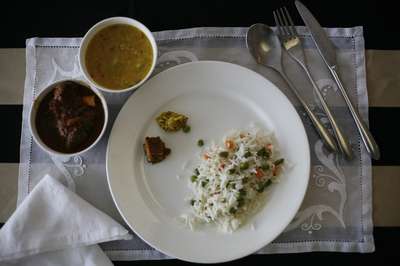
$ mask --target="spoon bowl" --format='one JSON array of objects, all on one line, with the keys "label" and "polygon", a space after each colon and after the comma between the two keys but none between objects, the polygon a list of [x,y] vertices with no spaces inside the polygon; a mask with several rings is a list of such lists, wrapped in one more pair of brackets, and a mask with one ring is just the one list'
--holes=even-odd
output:
[{"label": "spoon bowl", "polygon": [[271,28],[263,24],[258,23],[251,26],[250,27],[247,33],[246,40],[247,48],[258,63],[266,66],[271,67],[279,71],[282,69],[281,64],[282,49],[277,35],[273,32]]}]

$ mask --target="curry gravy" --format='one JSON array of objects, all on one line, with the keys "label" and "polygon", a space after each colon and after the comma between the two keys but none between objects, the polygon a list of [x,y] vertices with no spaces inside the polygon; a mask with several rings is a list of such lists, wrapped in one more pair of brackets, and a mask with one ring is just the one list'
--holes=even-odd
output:
[{"label": "curry gravy", "polygon": [[123,24],[115,24],[104,28],[97,32],[89,43],[86,52],[85,61],[87,70],[92,79],[97,83],[105,88],[117,90],[128,88],[140,82],[147,74],[152,66],[153,54],[151,43],[143,32],[134,26]]}]

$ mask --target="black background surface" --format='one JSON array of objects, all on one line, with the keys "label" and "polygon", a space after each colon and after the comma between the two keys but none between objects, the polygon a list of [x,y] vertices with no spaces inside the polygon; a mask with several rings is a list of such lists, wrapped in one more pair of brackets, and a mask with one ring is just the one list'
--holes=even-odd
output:
[{"label": "black background surface", "polygon": [[[78,1],[55,1],[48,3],[33,1],[25,2],[17,1],[2,7],[0,16],[1,34],[0,48],[25,48],[25,39],[33,37],[81,37],[94,24],[102,19],[113,16],[126,16],[134,18],[142,22],[152,31],[158,31],[193,27],[214,26],[228,27],[233,26],[248,26],[259,22],[274,26],[272,11],[277,8],[286,5],[293,16],[296,24],[303,25],[295,9],[293,1],[283,0],[243,1],[146,1],[108,1],[103,3]],[[398,1],[380,1],[304,0],[303,2],[313,13],[324,27],[342,27],[363,26],[365,39],[366,49],[400,49]],[[400,265],[397,257],[399,253],[400,227],[374,227],[374,234],[377,252],[370,254],[321,253],[272,255],[254,255],[229,263],[234,265],[251,264],[319,264],[327,265],[372,263],[382,265]],[[382,158],[378,161],[373,161],[373,165],[388,166],[400,166],[400,161],[400,143],[397,139],[400,134],[397,124],[400,108],[396,107],[385,108],[373,106],[370,110],[370,128],[382,150]],[[21,105],[0,105],[0,118],[3,123],[0,132],[0,163],[18,163],[22,107]],[[115,262],[115,265],[181,265],[187,263],[175,260],[159,261]],[[388,128],[389,122],[395,125]]]},{"label": "black background surface", "polygon": [[[0,20],[2,31],[1,47],[25,47],[25,39],[32,37],[74,37],[83,36],[90,27],[100,20],[112,16],[126,16],[134,18],[145,24],[150,30],[155,31],[193,27],[212,26],[247,26],[259,22],[274,25],[272,11],[277,8],[286,5],[293,16],[296,24],[302,24],[299,16],[296,11],[293,1],[287,0],[239,1],[155,1],[143,0],[141,1],[108,1],[104,2],[74,1],[54,1],[47,3],[36,1],[15,1],[2,8],[2,14]],[[367,49],[398,49],[400,45],[398,16],[399,17],[398,1],[381,0],[357,1],[345,0],[302,0],[324,27],[337,27],[364,26],[366,45]]]}]

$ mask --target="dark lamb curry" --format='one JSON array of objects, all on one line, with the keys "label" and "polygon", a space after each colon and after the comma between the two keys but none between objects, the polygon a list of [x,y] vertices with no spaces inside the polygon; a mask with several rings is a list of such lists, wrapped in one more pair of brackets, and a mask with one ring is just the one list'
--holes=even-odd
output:
[{"label": "dark lamb curry", "polygon": [[71,81],[67,81],[57,84],[43,99],[39,105],[35,121],[38,134],[40,138],[47,146],[56,151],[64,153],[73,153],[81,151],[90,146],[97,138],[101,132],[104,124],[104,110],[100,99],[95,93],[85,86],[79,83]]}]

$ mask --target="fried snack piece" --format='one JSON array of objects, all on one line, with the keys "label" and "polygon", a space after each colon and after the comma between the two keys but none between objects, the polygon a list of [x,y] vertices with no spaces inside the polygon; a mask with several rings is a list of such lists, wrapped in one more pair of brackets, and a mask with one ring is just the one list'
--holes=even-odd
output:
[{"label": "fried snack piece", "polygon": [[152,163],[152,164],[160,162],[166,158],[171,152],[171,149],[170,149],[166,147],[164,142],[162,141],[160,137],[146,137],[143,146],[146,157],[148,162]]}]

